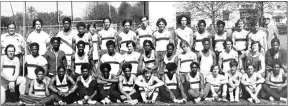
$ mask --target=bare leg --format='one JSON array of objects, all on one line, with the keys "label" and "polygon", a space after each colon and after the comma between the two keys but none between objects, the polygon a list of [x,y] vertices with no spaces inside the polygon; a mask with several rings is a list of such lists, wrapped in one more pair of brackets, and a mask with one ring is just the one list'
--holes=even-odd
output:
[{"label": "bare leg", "polygon": [[19,76],[16,81],[16,85],[19,85],[19,93],[24,95],[25,93],[26,83],[26,79],[23,77]]}]

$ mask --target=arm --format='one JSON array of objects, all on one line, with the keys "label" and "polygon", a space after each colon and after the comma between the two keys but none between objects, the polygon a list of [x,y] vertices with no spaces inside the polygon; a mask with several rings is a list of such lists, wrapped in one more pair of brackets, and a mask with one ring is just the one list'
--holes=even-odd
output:
[{"label": "arm", "polygon": [[182,55],[178,55],[177,58],[176,65],[177,63],[177,68],[176,73],[179,74],[181,66],[181,61],[180,56]]},{"label": "arm", "polygon": [[45,87],[45,92],[46,96],[49,96],[50,94],[48,87],[49,84],[46,84],[44,81]]},{"label": "arm", "polygon": [[179,75],[176,74],[177,81],[179,90],[180,90],[182,97],[187,100],[187,95],[185,93],[183,86],[182,81]]},{"label": "arm", "polygon": [[33,94],[33,92],[34,80],[32,80],[30,84],[29,89],[28,95],[33,97],[37,97],[37,96]]},{"label": "arm", "polygon": [[287,74],[281,74],[283,75],[283,79],[285,79],[285,83],[284,83],[280,86],[284,87],[287,86],[288,79],[287,78]]},{"label": "arm", "polygon": [[158,77],[154,77],[154,81],[156,81],[156,84],[151,87],[156,88],[157,88],[165,84],[164,83],[164,82],[159,79]]},{"label": "arm", "polygon": [[241,79],[241,84],[246,85],[244,86],[248,86],[252,84],[246,81],[246,75],[243,75]]},{"label": "arm", "polygon": [[45,70],[44,75],[47,75],[48,71],[48,64],[46,64],[42,66],[44,70]]},{"label": "arm", "polygon": [[218,64],[219,62],[218,66],[220,69],[221,71],[223,69],[222,64],[223,64],[222,61],[223,63],[223,58],[220,52],[219,57]]},{"label": "arm", "polygon": [[227,84],[228,82],[228,81],[227,77],[223,75],[222,81],[221,79],[220,82],[221,86],[223,84]]},{"label": "arm", "polygon": [[109,83],[118,83],[119,82],[117,77],[116,76],[112,76],[112,78],[110,79],[103,79],[103,81],[107,81]]},{"label": "arm", "polygon": [[68,93],[69,95],[74,92],[76,91],[77,87],[78,87],[76,83],[70,76],[66,76],[68,81],[70,81],[72,85],[72,89],[71,87],[70,91],[68,91]]},{"label": "arm", "polygon": [[154,54],[155,58],[155,65],[150,69],[154,70],[157,70],[159,65],[159,61],[158,54],[155,50]]},{"label": "arm", "polygon": [[88,54],[91,55],[93,54],[94,48],[93,47],[92,36],[89,36],[88,41],[90,50],[89,48],[89,50]]},{"label": "arm", "polygon": [[[194,44],[193,40],[194,40],[193,34],[194,36],[193,31],[191,28],[191,32],[189,36],[190,36],[190,47],[192,48],[193,46],[193,42]],[[193,49],[191,49],[191,50],[192,50]]]},{"label": "arm", "polygon": [[144,53],[142,54],[141,55],[138,61],[139,61],[139,63],[137,69],[137,73],[142,73],[143,61],[144,57]]},{"label": "arm", "polygon": [[258,80],[254,83],[256,84],[260,84],[265,82],[265,79],[260,75],[262,74],[257,74],[257,76]]},{"label": "arm", "polygon": [[236,47],[236,41],[235,34],[234,33],[236,32],[233,32],[231,37],[232,39],[233,44],[232,47],[236,50],[237,50]]},{"label": "arm", "polygon": [[20,62],[18,58],[16,57],[15,56],[16,60],[15,72],[10,80],[15,81],[16,81],[17,77],[18,79],[20,68]]},{"label": "arm", "polygon": [[123,89],[123,85],[122,81],[123,81],[122,77],[119,77],[118,87],[121,94],[125,95],[127,98],[131,99],[130,95],[126,93]]},{"label": "arm", "polygon": [[[217,63],[217,58],[215,52],[211,51],[212,53],[211,52],[213,59],[213,65],[216,65]],[[220,59],[219,59],[219,60],[223,61]],[[220,56],[220,55],[219,54],[219,56]]]},{"label": "arm", "polygon": [[264,73],[265,71],[265,59],[263,55],[262,54],[258,54],[261,56],[259,57],[261,64],[261,69],[257,72],[260,73]]},{"label": "arm", "polygon": [[76,41],[74,37],[72,39],[72,47],[75,52],[76,52]]},{"label": "arm", "polygon": [[71,71],[73,75],[75,72],[75,58],[73,54],[71,57]]},{"label": "arm", "polygon": [[268,73],[267,74],[265,82],[267,85],[274,86],[278,86],[270,81],[271,73],[270,72]]},{"label": "arm", "polygon": [[57,93],[59,92],[57,88],[56,88],[54,84],[56,81],[56,77],[52,77],[52,78],[49,84],[49,88],[52,92]]},{"label": "arm", "polygon": [[204,92],[204,75],[202,73],[198,73],[200,74],[200,91],[203,92]]},{"label": "arm", "polygon": [[175,44],[175,38],[177,37],[175,37],[173,32],[168,31],[169,37],[169,42]]}]

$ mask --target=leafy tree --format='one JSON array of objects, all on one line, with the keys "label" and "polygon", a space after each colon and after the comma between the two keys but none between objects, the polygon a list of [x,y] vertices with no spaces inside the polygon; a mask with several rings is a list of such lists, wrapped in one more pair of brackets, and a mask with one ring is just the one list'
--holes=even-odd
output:
[{"label": "leafy tree", "polygon": [[[85,18],[83,19],[90,20],[101,20],[105,17],[109,16],[109,4],[106,2],[90,2],[87,7],[86,9],[86,13],[87,13]],[[115,8],[116,7],[110,6],[110,12],[112,20],[112,22],[117,22],[118,20],[118,15]]]}]

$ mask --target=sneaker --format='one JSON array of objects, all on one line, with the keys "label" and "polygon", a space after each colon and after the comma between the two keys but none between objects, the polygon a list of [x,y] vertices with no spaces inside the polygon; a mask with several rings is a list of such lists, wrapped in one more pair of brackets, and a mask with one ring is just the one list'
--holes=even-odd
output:
[{"label": "sneaker", "polygon": [[104,99],[100,101],[101,103],[105,105],[106,103],[105,99]]},{"label": "sneaker", "polygon": [[287,103],[287,98],[282,98],[281,96],[280,101],[283,102]]},{"label": "sneaker", "polygon": [[230,102],[234,102],[235,101],[234,98],[230,97]]},{"label": "sneaker", "polygon": [[223,96],[222,99],[223,102],[227,102],[228,100],[227,101],[226,96]]},{"label": "sneaker", "polygon": [[88,100],[87,104],[88,102],[88,104],[92,104],[92,105],[97,103],[97,101],[95,100]]},{"label": "sneaker", "polygon": [[239,103],[239,99],[236,99],[233,101]]},{"label": "sneaker", "polygon": [[260,102],[260,100],[258,99],[253,100],[255,101],[255,103],[259,104]]},{"label": "sneaker", "polygon": [[220,101],[219,97],[218,96],[214,96],[213,99],[215,101]]},{"label": "sneaker", "polygon": [[116,103],[120,103],[122,102],[118,99],[117,98]]},{"label": "sneaker", "polygon": [[76,102],[78,103],[76,104],[83,105],[83,101],[80,100]]},{"label": "sneaker", "polygon": [[203,100],[208,101],[212,101],[214,99],[210,97],[208,97]]},{"label": "sneaker", "polygon": [[270,101],[274,101],[274,98],[270,96],[269,99]]},{"label": "sneaker", "polygon": [[251,98],[246,99],[251,103],[253,103],[253,99]]},{"label": "sneaker", "polygon": [[199,97],[195,99],[194,98],[195,103],[199,103],[201,100],[201,98]]},{"label": "sneaker", "polygon": [[130,104],[133,105],[137,104],[138,102],[138,100],[136,99],[132,100],[131,100]]}]

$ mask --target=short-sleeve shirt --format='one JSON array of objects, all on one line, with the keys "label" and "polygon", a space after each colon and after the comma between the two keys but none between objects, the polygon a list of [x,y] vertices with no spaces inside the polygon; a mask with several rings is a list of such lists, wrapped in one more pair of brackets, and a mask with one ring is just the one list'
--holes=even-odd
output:
[{"label": "short-sleeve shirt", "polygon": [[38,43],[39,45],[39,53],[40,55],[44,55],[47,50],[46,44],[50,42],[50,37],[46,32],[42,31],[41,30],[39,34],[37,31],[34,31],[30,33],[27,39],[27,42],[31,43],[30,44],[34,42]]},{"label": "short-sleeve shirt", "polygon": [[229,82],[232,82],[234,84],[240,82],[242,77],[242,73],[240,73],[237,69],[236,72],[233,76],[229,71],[228,78]]},{"label": "short-sleeve shirt", "polygon": [[106,62],[110,64],[111,65],[111,69],[110,74],[114,75],[118,75],[117,74],[119,70],[119,67],[120,63],[124,61],[124,59],[122,55],[116,52],[114,56],[111,56],[107,53],[106,53],[102,56],[100,60],[102,64],[103,63],[104,63]]},{"label": "short-sleeve shirt", "polygon": [[27,67],[27,77],[30,79],[35,79],[37,78],[35,72],[36,66],[43,66],[47,64],[47,61],[44,57],[40,55],[36,57],[34,57],[31,55],[27,55],[25,59],[26,59]]},{"label": "short-sleeve shirt", "polygon": [[[213,77],[213,74],[209,74],[208,76],[207,74],[206,81],[206,82],[210,82],[219,83],[224,80],[227,80],[225,79],[228,78],[223,75],[219,74],[215,77]],[[221,87],[219,86],[212,86],[216,89],[219,89]]]},{"label": "short-sleeve shirt", "polygon": [[10,44],[14,45],[14,46],[16,50],[15,49],[15,54],[19,54],[22,53],[21,48],[21,47],[25,48],[24,46],[25,42],[24,37],[21,35],[17,33],[16,33],[13,35],[12,36],[7,33],[6,33],[2,35],[1,36],[1,44],[3,48],[2,49],[2,54],[5,54],[5,50],[6,46]]},{"label": "short-sleeve shirt", "polygon": [[13,76],[16,70],[15,69],[16,66],[18,65],[18,66],[20,65],[19,60],[17,57],[14,57],[13,60],[10,60],[6,55],[2,55],[1,57],[1,61],[2,69],[1,74],[8,76]]}]

